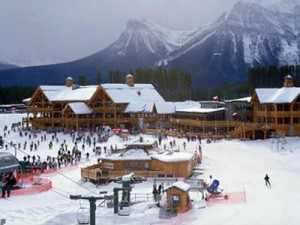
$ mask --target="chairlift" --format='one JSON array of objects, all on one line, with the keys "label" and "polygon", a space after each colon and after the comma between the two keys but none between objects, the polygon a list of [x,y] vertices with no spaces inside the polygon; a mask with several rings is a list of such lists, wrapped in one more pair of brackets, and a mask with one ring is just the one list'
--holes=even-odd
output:
[{"label": "chairlift", "polygon": [[77,213],[77,221],[79,225],[85,225],[90,224],[90,210],[88,208],[84,207],[81,206],[78,210]]},{"label": "chairlift", "polygon": [[118,210],[118,215],[123,216],[129,216],[130,214],[130,203],[127,201],[123,201],[120,203],[119,212]]}]

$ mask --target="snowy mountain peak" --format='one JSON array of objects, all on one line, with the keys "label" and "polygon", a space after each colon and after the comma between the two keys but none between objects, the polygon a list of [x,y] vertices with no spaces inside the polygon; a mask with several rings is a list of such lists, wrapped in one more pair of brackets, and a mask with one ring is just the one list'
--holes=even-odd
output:
[{"label": "snowy mountain peak", "polygon": [[133,30],[146,29],[149,27],[144,23],[138,20],[134,19],[129,19],[131,20],[127,21],[126,28],[126,30]]},{"label": "snowy mountain peak", "polygon": [[[155,22],[148,20],[141,20],[132,19],[127,22],[126,29],[119,38],[113,45],[114,50],[121,57],[129,56],[132,57],[135,55],[140,58],[147,60],[154,66],[159,64],[167,58],[170,53],[179,48],[193,36],[194,30],[175,30],[164,27],[155,23]],[[143,64],[147,64],[146,62]]]}]

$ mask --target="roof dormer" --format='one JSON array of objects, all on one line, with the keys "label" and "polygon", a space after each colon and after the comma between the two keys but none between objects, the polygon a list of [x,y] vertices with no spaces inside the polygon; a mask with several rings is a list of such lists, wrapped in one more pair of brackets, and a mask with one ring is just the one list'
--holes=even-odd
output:
[{"label": "roof dormer", "polygon": [[67,77],[66,80],[66,86],[68,87],[72,87],[73,83],[73,79],[71,77]]},{"label": "roof dormer", "polygon": [[129,74],[125,77],[125,82],[128,86],[133,87],[134,85],[134,79],[133,75]]},{"label": "roof dormer", "polygon": [[290,75],[288,75],[284,77],[284,87],[294,87],[293,77]]}]

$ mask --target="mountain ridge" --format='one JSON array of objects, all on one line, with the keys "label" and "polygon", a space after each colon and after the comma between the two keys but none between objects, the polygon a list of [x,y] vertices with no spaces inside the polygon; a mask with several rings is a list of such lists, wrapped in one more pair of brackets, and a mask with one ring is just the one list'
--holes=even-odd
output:
[{"label": "mountain ridge", "polygon": [[300,64],[300,11],[284,12],[276,11],[276,7],[266,8],[258,4],[242,1],[235,4],[231,11],[222,15],[214,22],[198,29],[181,31],[169,29],[148,20],[141,21],[135,20],[129,20],[125,30],[116,41],[106,48],[87,57],[70,62],[54,65],[13,69],[0,72],[2,78],[12,78],[3,84],[7,85],[17,82],[25,83],[32,79],[36,85],[44,83],[53,84],[60,82],[67,76],[77,77],[81,75],[86,75],[88,82],[94,82],[98,71],[106,75],[110,69],[128,72],[137,68],[154,68],[161,66],[171,69],[179,67],[191,73],[194,87],[209,87],[220,86],[224,82],[242,83],[247,80],[247,67],[290,64]]}]

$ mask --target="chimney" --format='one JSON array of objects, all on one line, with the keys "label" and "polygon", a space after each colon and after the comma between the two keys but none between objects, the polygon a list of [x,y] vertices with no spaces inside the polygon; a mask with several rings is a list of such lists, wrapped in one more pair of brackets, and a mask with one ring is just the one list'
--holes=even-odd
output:
[{"label": "chimney", "polygon": [[134,77],[130,74],[128,74],[125,78],[125,82],[128,86],[133,87],[134,85]]},{"label": "chimney", "polygon": [[71,77],[67,77],[66,80],[66,86],[68,87],[72,87],[73,83],[73,79]]},{"label": "chimney", "polygon": [[294,84],[293,79],[291,75],[288,75],[284,77],[284,87],[294,87]]}]

